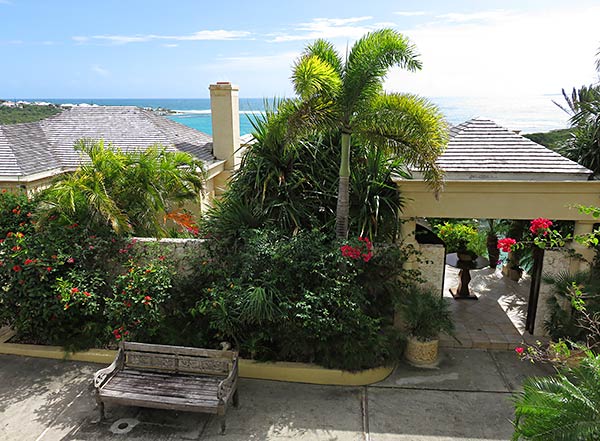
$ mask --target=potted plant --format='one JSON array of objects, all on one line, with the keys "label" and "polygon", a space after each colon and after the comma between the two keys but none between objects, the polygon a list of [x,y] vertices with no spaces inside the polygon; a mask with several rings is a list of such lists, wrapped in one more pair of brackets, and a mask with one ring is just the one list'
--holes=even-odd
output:
[{"label": "potted plant", "polygon": [[455,327],[448,302],[439,295],[427,290],[416,289],[409,292],[402,300],[399,306],[399,310],[402,316],[408,337],[404,355],[406,360],[413,365],[424,367],[435,365],[438,358],[439,334],[443,332],[455,338],[454,331]]},{"label": "potted plant", "polygon": [[478,231],[471,225],[457,223],[455,224],[446,222],[439,228],[438,235],[445,243],[447,252],[450,253],[456,252],[460,261],[470,261],[477,257],[476,246],[476,242],[478,238]]}]

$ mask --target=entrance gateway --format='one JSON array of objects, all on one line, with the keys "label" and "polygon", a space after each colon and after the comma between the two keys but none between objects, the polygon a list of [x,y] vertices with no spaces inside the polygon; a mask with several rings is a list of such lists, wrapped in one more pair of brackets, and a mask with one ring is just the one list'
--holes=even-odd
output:
[{"label": "entrance gateway", "polygon": [[[557,220],[575,221],[575,235],[591,233],[593,229],[594,219],[578,211],[576,206],[600,206],[600,181],[591,181],[592,171],[530,140],[487,119],[475,118],[452,128],[447,149],[438,159],[438,163],[445,173],[445,185],[437,199],[420,172],[413,172],[414,179],[395,178],[398,188],[406,202],[401,217],[401,234],[404,240],[410,242],[419,250],[415,237],[416,218],[450,218],[513,219],[530,220],[541,217]],[[541,299],[546,293],[540,293],[542,267],[544,260],[542,256],[537,269],[539,275],[532,280],[532,301],[529,306],[527,330],[535,335],[544,335],[545,302]],[[584,261],[566,258],[557,265],[572,272],[585,269],[588,264]],[[593,256],[593,251],[575,242],[570,246],[589,262]],[[445,261],[437,259],[434,263],[420,269],[442,275]],[[442,277],[424,277],[441,292]]]}]

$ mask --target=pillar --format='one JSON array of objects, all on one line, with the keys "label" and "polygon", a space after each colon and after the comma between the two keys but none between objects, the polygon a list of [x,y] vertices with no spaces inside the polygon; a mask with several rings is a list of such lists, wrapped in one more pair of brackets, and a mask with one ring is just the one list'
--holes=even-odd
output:
[{"label": "pillar", "polygon": [[[594,258],[594,250],[591,248],[581,244],[576,241],[572,241],[571,247],[576,253],[581,255],[584,260],[573,259],[571,263],[570,271],[573,272],[588,270]],[[587,235],[593,232],[593,227],[595,222],[592,220],[590,221],[576,221],[574,228],[574,236],[580,236]]]},{"label": "pillar", "polygon": [[213,154],[217,159],[225,161],[224,172],[215,178],[215,193],[219,194],[223,192],[227,182],[233,171],[239,167],[241,161],[240,142],[239,101],[239,88],[228,82],[218,82],[209,86],[211,105],[213,148]]}]

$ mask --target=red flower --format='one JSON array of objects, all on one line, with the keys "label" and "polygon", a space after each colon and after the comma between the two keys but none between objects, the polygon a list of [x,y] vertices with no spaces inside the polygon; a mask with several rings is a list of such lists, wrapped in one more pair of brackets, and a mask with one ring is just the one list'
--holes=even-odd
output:
[{"label": "red flower", "polygon": [[67,259],[67,263],[71,264],[75,262],[74,258],[71,257]]},{"label": "red flower", "polygon": [[516,243],[516,240],[511,238],[505,238],[498,240],[497,247],[497,248],[503,251],[504,252],[510,252],[512,248]]},{"label": "red flower", "polygon": [[22,248],[19,246],[14,246],[13,248],[12,246],[12,251],[20,251]]},{"label": "red flower", "polygon": [[91,295],[89,292],[85,291],[83,293],[86,297],[90,297]]},{"label": "red flower", "polygon": [[20,265],[16,265],[14,266],[13,267],[13,271],[18,272],[22,270],[22,267]]},{"label": "red flower", "polygon": [[535,235],[540,235],[546,236],[548,232],[547,230],[554,224],[549,219],[543,218],[538,218],[531,221],[530,226],[530,232]]},{"label": "red flower", "polygon": [[162,255],[158,257],[158,260],[163,261],[165,260],[165,256],[163,255]]},{"label": "red flower", "polygon": [[47,272],[51,272],[52,271],[52,267],[48,266],[46,269]]},{"label": "red flower", "polygon": [[79,292],[79,289],[77,287],[73,287],[71,290],[71,293],[74,294]]},{"label": "red flower", "polygon": [[142,303],[146,305],[148,305],[152,299],[150,296],[145,296],[143,301]]},{"label": "red flower", "polygon": [[25,235],[21,232],[18,232],[14,235],[18,238],[23,238],[24,236]]},{"label": "red flower", "polygon": [[515,348],[515,352],[520,355],[522,355],[524,352],[524,348],[519,346]]},{"label": "red flower", "polygon": [[8,232],[6,237],[9,238],[13,236],[13,233],[12,232]]}]

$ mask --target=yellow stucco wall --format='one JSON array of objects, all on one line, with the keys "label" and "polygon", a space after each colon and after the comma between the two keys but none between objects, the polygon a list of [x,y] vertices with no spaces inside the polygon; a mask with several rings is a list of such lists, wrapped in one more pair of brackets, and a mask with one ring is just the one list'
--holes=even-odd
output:
[{"label": "yellow stucco wall", "polygon": [[541,182],[521,181],[448,181],[437,200],[432,191],[423,181],[398,180],[397,185],[406,202],[402,217],[480,218],[501,219],[531,219],[542,217],[560,220],[590,220],[590,216],[579,212],[573,205],[600,206],[600,181]]}]

